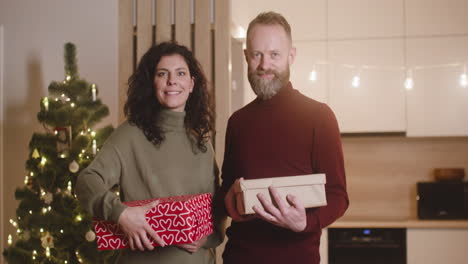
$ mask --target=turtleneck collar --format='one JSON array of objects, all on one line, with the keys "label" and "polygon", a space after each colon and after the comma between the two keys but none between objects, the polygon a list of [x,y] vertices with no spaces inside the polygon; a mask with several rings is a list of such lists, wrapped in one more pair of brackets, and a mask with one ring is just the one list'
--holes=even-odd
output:
[{"label": "turtleneck collar", "polygon": [[186,113],[184,112],[178,112],[166,109],[162,109],[160,113],[159,120],[159,126],[165,130],[176,131],[185,131],[184,124],[185,117]]},{"label": "turtleneck collar", "polygon": [[277,94],[275,94],[272,98],[265,100],[262,99],[258,97],[254,100],[255,104],[259,105],[260,106],[268,106],[277,104],[279,102],[284,101],[284,99],[288,97],[294,89],[293,88],[291,82],[289,82],[279,90]]}]

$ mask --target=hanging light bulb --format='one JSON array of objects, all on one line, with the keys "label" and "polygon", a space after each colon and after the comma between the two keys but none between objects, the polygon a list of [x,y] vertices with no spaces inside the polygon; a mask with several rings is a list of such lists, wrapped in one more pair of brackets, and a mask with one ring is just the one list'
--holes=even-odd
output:
[{"label": "hanging light bulb", "polygon": [[316,65],[314,65],[312,70],[309,75],[309,80],[313,82],[315,82],[317,79],[317,72],[315,66]]},{"label": "hanging light bulb", "polygon": [[361,82],[360,75],[361,71],[361,67],[356,67],[355,73],[352,79],[351,83],[352,87],[356,88],[360,86]]},{"label": "hanging light bulb", "polygon": [[404,83],[404,87],[408,90],[411,90],[413,88],[414,84],[414,82],[412,76],[412,70],[410,69],[408,69],[406,74],[406,78]]},{"label": "hanging light bulb", "polygon": [[468,86],[468,82],[467,67],[468,66],[464,65],[462,74],[460,75],[459,82],[460,86],[464,87]]},{"label": "hanging light bulb", "polygon": [[356,88],[360,86],[360,77],[359,75],[355,75],[352,80],[352,86]]},{"label": "hanging light bulb", "polygon": [[8,245],[12,245],[12,236],[10,233],[8,236]]}]

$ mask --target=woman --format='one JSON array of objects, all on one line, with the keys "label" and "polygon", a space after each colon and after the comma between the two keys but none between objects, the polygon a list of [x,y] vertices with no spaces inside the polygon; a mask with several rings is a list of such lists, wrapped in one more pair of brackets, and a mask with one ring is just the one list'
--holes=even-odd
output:
[{"label": "woman", "polygon": [[[145,214],[154,204],[138,207],[126,207],[121,201],[141,200],[162,197],[214,192],[218,185],[218,178],[213,149],[210,143],[210,138],[214,131],[214,115],[212,109],[211,98],[207,88],[207,81],[198,62],[187,48],[172,42],[165,42],[149,49],[142,58],[136,71],[129,80],[128,99],[124,108],[127,120],[115,130],[91,164],[79,175],[76,188],[77,195],[84,208],[98,218],[118,222],[129,239],[130,248],[121,252],[118,263],[214,263],[213,249],[222,242],[221,221],[215,221],[215,233],[189,244],[173,246],[166,246],[163,241],[145,220]],[[116,183],[120,185],[120,199],[110,190]],[[148,237],[152,237],[161,247],[153,248]]]}]

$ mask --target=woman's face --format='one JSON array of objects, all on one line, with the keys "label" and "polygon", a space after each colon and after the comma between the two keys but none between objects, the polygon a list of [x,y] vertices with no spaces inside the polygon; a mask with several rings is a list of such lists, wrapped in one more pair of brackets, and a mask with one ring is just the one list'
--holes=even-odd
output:
[{"label": "woman's face", "polygon": [[187,100],[194,87],[194,81],[191,75],[187,64],[182,56],[177,54],[171,55],[163,56],[156,67],[154,82],[154,86],[157,99],[162,106],[170,110],[180,112],[184,111]]}]

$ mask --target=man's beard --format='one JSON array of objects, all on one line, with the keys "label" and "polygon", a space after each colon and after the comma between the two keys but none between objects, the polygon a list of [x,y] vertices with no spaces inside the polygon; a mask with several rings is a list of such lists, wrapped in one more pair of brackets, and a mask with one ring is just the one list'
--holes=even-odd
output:
[{"label": "man's beard", "polygon": [[[273,70],[249,70],[248,79],[254,92],[260,99],[267,100],[271,98],[278,93],[279,90],[286,85],[289,81],[290,74],[289,67],[285,67],[287,68],[281,72]],[[263,74],[274,74],[273,79],[269,80],[259,77]]]}]

